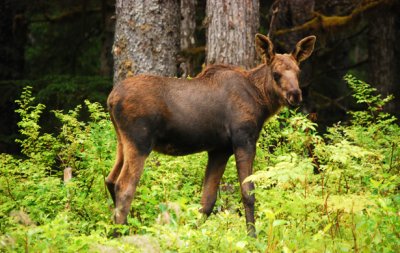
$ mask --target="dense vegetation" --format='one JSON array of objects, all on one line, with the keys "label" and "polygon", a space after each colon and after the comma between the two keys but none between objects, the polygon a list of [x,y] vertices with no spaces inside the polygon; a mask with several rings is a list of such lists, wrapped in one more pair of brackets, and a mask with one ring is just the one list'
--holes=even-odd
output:
[{"label": "dense vegetation", "polygon": [[[382,107],[391,99],[374,95],[375,89],[351,76],[346,76],[346,80],[364,110],[350,112],[352,119],[348,124],[336,123],[323,136],[317,132],[316,125],[304,115],[292,110],[285,110],[266,124],[259,140],[254,175],[247,179],[256,181],[256,226],[258,235],[256,239],[247,237],[234,160],[230,160],[224,176],[214,214],[204,221],[199,212],[202,180],[207,156],[202,154],[176,158],[153,153],[147,162],[127,226],[112,225],[112,202],[105,187],[104,180],[114,162],[115,134],[107,114],[101,105],[85,101],[85,107],[79,106],[67,113],[53,111],[61,124],[59,134],[44,134],[38,121],[46,105],[36,104],[30,88],[25,88],[18,102],[19,126],[22,137],[19,141],[24,157],[16,157],[6,154],[0,154],[0,251],[9,252],[159,252],[386,252],[400,252],[400,197],[399,158],[400,128],[394,117],[382,111]],[[73,179],[67,183],[62,181],[62,168],[73,167]],[[126,236],[114,239],[110,236],[116,228]],[[81,113],[90,113],[90,121],[84,122],[78,119]]]}]

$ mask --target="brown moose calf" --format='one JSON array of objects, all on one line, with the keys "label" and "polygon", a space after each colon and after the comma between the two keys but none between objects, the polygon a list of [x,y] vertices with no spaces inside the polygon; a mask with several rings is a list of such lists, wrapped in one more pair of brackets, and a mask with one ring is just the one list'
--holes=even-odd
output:
[{"label": "brown moose calf", "polygon": [[244,179],[252,174],[252,166],[255,155],[256,143],[264,122],[286,104],[295,105],[301,102],[302,97],[298,82],[299,63],[310,56],[314,48],[315,36],[309,36],[298,42],[294,51],[290,54],[275,54],[272,43],[268,37],[256,34],[256,48],[264,62],[255,68],[247,71],[231,66],[221,65],[211,65],[196,77],[190,80],[146,75],[139,75],[125,80],[115,85],[108,98],[108,106],[118,139],[116,163],[107,180],[107,185],[115,205],[115,222],[119,224],[126,223],[128,214],[146,159],[152,150],[169,155],[184,155],[204,151],[208,151],[208,163],[205,175],[201,203],[202,207],[201,212],[208,215],[212,212],[216,199],[218,186],[228,160],[231,155],[235,156],[246,220],[248,234],[255,237],[254,203],[256,198],[250,193],[254,188],[253,182],[243,183]]}]

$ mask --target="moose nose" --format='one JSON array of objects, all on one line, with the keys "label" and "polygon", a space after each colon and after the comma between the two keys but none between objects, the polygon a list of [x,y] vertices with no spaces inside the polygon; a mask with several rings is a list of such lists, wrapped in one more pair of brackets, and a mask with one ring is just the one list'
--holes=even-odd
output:
[{"label": "moose nose", "polygon": [[300,89],[292,89],[294,90],[290,90],[287,94],[287,99],[290,105],[298,105],[302,100],[302,93]]}]

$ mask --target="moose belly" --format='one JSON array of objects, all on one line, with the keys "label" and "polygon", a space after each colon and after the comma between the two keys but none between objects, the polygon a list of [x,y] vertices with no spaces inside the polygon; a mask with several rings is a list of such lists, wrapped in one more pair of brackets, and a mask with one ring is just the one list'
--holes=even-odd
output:
[{"label": "moose belly", "polygon": [[208,151],[220,148],[226,148],[230,147],[229,143],[229,139],[227,135],[220,132],[214,130],[214,131],[197,132],[173,131],[168,131],[164,133],[156,139],[153,148],[156,151],[165,154],[176,156],[186,155],[200,152],[204,151]]}]

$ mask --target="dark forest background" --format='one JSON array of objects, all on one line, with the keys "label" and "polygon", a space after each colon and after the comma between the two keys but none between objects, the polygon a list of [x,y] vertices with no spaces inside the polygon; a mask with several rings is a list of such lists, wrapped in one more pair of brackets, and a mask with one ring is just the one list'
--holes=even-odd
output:
[{"label": "dark forest background", "polygon": [[[48,112],[43,116],[44,131],[57,131],[58,126],[53,123],[50,111],[56,109],[68,110],[88,99],[105,104],[106,98],[113,85],[113,71],[114,67],[112,51],[113,47],[116,15],[115,10],[115,0],[58,0],[48,1],[0,0],[0,152],[17,153],[18,149],[14,142],[18,134],[18,117],[14,112],[17,100],[24,86],[31,85],[39,102],[47,105]],[[345,74],[350,72],[358,78],[366,81],[375,87],[384,95],[393,94],[396,99],[383,109],[400,116],[400,1],[394,0],[261,0],[259,4],[259,32],[265,34],[269,32],[278,52],[290,52],[297,41],[307,35],[313,34],[317,35],[317,46],[314,54],[302,67],[302,88],[305,102],[300,109],[309,114],[323,128],[335,122],[347,120],[347,111],[357,106],[352,99],[349,89],[342,79]],[[207,58],[207,36],[208,20],[206,14],[207,2],[216,2],[203,0],[191,1],[194,6],[184,7],[181,0],[175,14],[183,20],[184,8],[190,8],[195,25],[192,42],[184,46],[184,40],[180,39],[180,49],[176,62],[176,76],[194,75],[200,72]],[[228,37],[224,43],[230,43]],[[275,16],[271,23],[273,12]]]}]

